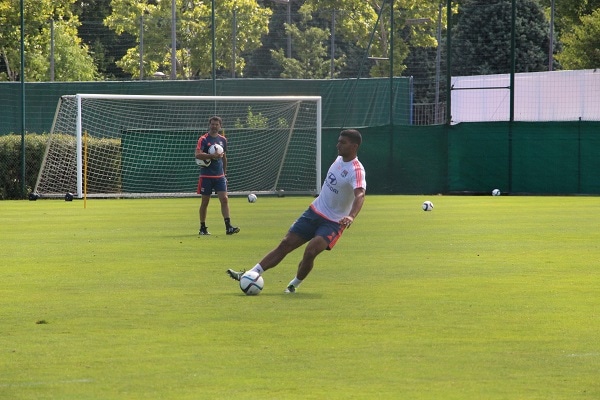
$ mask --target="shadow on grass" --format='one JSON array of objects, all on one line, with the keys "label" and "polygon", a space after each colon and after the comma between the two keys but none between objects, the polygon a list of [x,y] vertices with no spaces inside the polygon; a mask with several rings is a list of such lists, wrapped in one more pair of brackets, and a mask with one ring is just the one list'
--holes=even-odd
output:
[{"label": "shadow on grass", "polygon": [[299,292],[292,294],[287,294],[282,291],[280,292],[263,292],[258,295],[254,296],[250,296],[244,295],[240,290],[240,293],[231,292],[225,295],[229,296],[253,298],[262,298],[267,297],[271,298],[276,297],[288,298],[292,300],[289,301],[294,301],[294,299],[301,299],[305,300],[314,299],[323,299],[323,293],[305,292]]}]

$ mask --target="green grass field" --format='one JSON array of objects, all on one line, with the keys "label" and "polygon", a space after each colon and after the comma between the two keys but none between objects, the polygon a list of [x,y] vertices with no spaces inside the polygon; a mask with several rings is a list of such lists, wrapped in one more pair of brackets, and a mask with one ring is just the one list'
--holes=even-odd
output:
[{"label": "green grass field", "polygon": [[[295,295],[284,295],[283,290],[294,274],[302,250],[292,253],[281,265],[265,274],[265,289],[258,297],[245,296],[225,273],[226,268],[249,269],[276,244],[311,199],[307,197],[261,198],[254,205],[241,198],[231,198],[232,221],[242,228],[240,235],[225,236],[217,199],[210,204],[208,224],[212,237],[198,237],[197,211],[200,199],[98,200],[68,202],[53,200],[0,202],[0,240],[2,251],[0,274],[0,399],[539,399],[600,399],[600,199],[596,197],[537,197],[367,196],[363,211],[332,252],[321,254],[312,273]],[[433,212],[422,212],[421,203],[429,198],[435,205]]]}]

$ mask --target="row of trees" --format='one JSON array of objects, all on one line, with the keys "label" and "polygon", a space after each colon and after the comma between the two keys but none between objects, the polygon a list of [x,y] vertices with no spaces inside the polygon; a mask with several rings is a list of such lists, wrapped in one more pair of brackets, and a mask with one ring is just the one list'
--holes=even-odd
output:
[{"label": "row of trees", "polygon": [[[217,0],[214,12],[216,69],[217,77],[260,77],[317,78],[371,76],[388,76],[392,24],[388,0],[291,0],[287,5],[285,0]],[[167,0],[79,0],[23,0],[25,8],[25,75],[27,81],[77,81],[148,78],[158,71],[170,76],[172,68],[172,2]],[[554,8],[552,0],[518,0],[517,5],[517,71],[537,71],[548,70],[550,48],[556,52],[553,68],[578,69],[600,67],[600,0],[561,0]],[[509,70],[511,0],[462,0],[453,2],[453,75],[503,73]],[[440,58],[445,58],[446,2],[442,0],[394,0],[393,27],[394,75],[433,76],[444,66]],[[212,77],[212,15],[211,2],[195,0],[175,0],[176,41],[175,68],[177,79],[199,79]],[[0,80],[15,81],[20,77],[20,0],[0,0]],[[550,20],[554,21],[554,44],[550,46]],[[288,40],[293,51],[288,55]]]}]

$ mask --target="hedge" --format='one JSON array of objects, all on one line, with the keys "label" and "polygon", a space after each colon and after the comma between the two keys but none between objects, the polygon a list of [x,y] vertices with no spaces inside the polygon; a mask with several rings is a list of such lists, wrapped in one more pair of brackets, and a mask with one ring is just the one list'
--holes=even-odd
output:
[{"label": "hedge", "polygon": [[[29,193],[33,192],[38,176],[47,145],[49,134],[25,134],[25,193],[22,192],[22,156],[21,135],[11,134],[0,137],[0,200],[13,199],[25,199]],[[120,191],[121,181],[119,172],[121,167],[121,152],[120,139],[104,139],[90,138],[88,142],[88,151],[90,155],[100,152],[105,154],[104,161],[91,166],[89,173],[93,173],[98,169],[102,170],[90,184],[89,190],[93,190],[97,184],[105,190]],[[53,141],[59,141],[61,150],[75,155],[74,141],[71,135],[53,134]]]},{"label": "hedge", "polygon": [[25,193],[22,192],[22,148],[21,143],[22,139],[21,135],[13,134],[3,136],[0,136],[0,199],[22,199],[26,197],[27,193],[31,192],[36,182],[40,167],[44,154],[48,138],[48,134],[25,134]]}]

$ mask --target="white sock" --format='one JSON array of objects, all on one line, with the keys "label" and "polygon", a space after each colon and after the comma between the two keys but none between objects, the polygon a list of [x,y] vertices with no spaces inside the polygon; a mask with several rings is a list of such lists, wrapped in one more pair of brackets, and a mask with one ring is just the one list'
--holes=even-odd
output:
[{"label": "white sock", "polygon": [[291,280],[288,286],[293,285],[296,289],[302,282],[303,281],[295,277],[292,281]]},{"label": "white sock", "polygon": [[258,263],[250,270],[256,272],[260,275],[261,275],[265,272],[264,271],[262,267],[259,263]]}]

